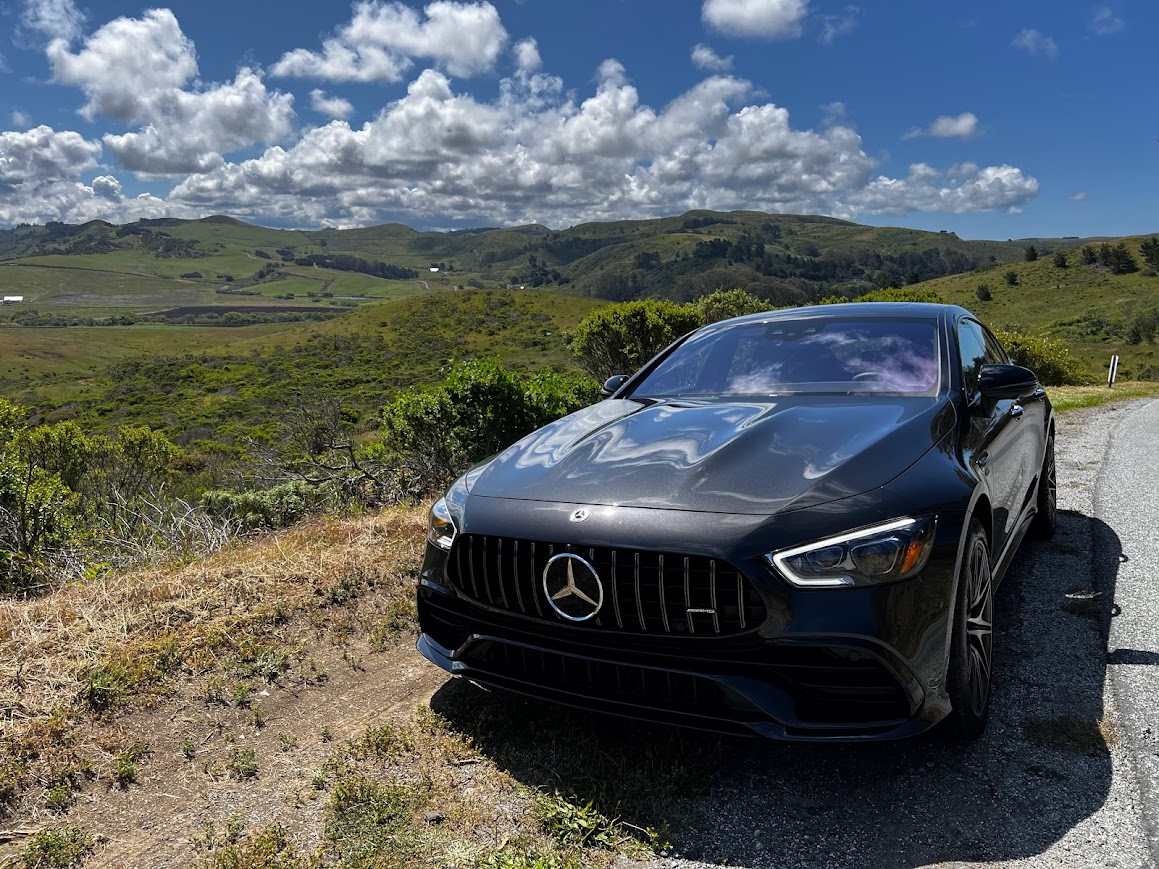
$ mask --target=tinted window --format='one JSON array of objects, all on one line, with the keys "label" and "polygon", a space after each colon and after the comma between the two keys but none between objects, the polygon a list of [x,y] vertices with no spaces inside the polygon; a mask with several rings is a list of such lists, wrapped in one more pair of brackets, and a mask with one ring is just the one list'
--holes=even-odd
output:
[{"label": "tinted window", "polygon": [[793,392],[828,393],[871,392],[932,394],[937,391],[939,366],[937,327],[933,320],[870,319],[862,320],[812,318],[798,321],[778,321],[740,325],[698,335],[682,344],[633,390],[635,395],[663,397],[697,395],[753,396]]},{"label": "tinted window", "polygon": [[978,377],[981,366],[989,362],[983,330],[980,324],[971,320],[961,320],[958,327],[958,337],[963,389],[970,396],[978,391]]},{"label": "tinted window", "polygon": [[984,335],[985,344],[987,352],[986,359],[987,364],[1009,364],[1010,360],[1000,344],[990,331],[982,327]]}]

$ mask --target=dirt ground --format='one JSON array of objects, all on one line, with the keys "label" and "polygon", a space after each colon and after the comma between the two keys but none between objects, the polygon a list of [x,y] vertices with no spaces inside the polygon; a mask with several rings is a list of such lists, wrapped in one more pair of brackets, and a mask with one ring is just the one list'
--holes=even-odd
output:
[{"label": "dirt ground", "polygon": [[[295,683],[293,675],[257,689],[246,706],[209,704],[192,689],[152,710],[129,714],[86,735],[97,744],[123,745],[136,741],[149,746],[136,781],[123,787],[109,784],[107,776],[99,774],[80,791],[65,820],[91,831],[100,843],[85,867],[176,867],[194,864],[203,854],[195,845],[207,838],[206,822],[210,820],[219,839],[231,822],[252,831],[278,821],[286,828],[301,854],[317,847],[325,799],[310,783],[336,744],[377,724],[403,722],[447,680],[445,674],[423,661],[408,640],[382,653],[332,646],[314,650],[314,666],[327,674],[320,684]],[[231,752],[253,750],[258,773],[242,779],[229,770]],[[10,819],[8,827],[29,831],[63,820],[45,810],[36,816]],[[0,858],[11,856],[22,843],[17,835]],[[189,737],[197,747],[188,752]]]}]

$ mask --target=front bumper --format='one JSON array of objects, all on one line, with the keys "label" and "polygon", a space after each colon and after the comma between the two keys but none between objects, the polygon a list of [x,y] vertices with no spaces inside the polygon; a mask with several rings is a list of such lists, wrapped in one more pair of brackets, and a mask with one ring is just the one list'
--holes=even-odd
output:
[{"label": "front bumper", "polygon": [[[794,589],[763,565],[751,540],[766,534],[747,527],[697,545],[696,554],[725,559],[758,590],[767,616],[759,623],[727,636],[633,634],[559,622],[482,603],[448,581],[448,554],[429,545],[418,594],[419,652],[449,673],[486,685],[586,709],[705,730],[792,740],[845,741],[901,738],[917,733],[939,722],[951,709],[944,687],[956,555],[963,516],[941,514],[933,554],[920,576],[877,588]],[[585,539],[577,539],[575,526],[544,527],[541,516],[520,517],[520,509],[542,513],[542,506],[505,502],[501,507],[485,504],[467,516],[472,534],[498,534],[511,527],[527,528],[542,540],[573,539],[577,547],[606,545],[620,538],[623,524],[632,524],[632,538],[657,551],[688,552],[688,515],[673,517],[666,511],[641,511],[647,515],[609,517],[607,527],[589,521]],[[785,522],[778,537],[787,541],[817,536],[815,521],[798,533]]]}]

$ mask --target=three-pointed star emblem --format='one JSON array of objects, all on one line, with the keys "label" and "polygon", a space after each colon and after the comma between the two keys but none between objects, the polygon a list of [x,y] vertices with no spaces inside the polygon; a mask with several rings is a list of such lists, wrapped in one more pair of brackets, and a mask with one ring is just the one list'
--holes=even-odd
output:
[{"label": "three-pointed star emblem", "polygon": [[565,587],[550,597],[554,602],[568,596],[573,595],[589,604],[593,607],[597,607],[598,603],[589,596],[575,584],[575,578],[574,569],[575,563],[573,559],[568,559],[566,571],[567,583]]},{"label": "three-pointed star emblem", "polygon": [[594,618],[599,612],[604,600],[604,588],[599,576],[593,565],[576,553],[564,552],[556,555],[549,560],[543,572],[543,590],[549,604],[555,612],[568,621],[581,622]]}]

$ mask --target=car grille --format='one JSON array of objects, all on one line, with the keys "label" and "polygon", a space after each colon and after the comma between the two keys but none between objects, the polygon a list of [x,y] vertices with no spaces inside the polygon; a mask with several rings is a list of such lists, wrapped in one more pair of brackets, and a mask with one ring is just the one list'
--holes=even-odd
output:
[{"label": "car grille", "polygon": [[[472,646],[465,660],[471,667],[499,686],[519,690],[568,702],[572,698],[626,705],[638,712],[649,709],[659,712],[718,721],[711,729],[729,730],[723,723],[761,717],[756,710],[732,704],[720,686],[710,679],[698,675],[570,656],[552,651],[495,641],[486,641]],[[683,721],[694,726],[697,722]]]},{"label": "car grille", "polygon": [[759,593],[737,569],[725,561],[699,556],[599,547],[582,547],[502,537],[465,534],[457,537],[447,565],[448,582],[462,595],[485,606],[552,623],[572,625],[558,615],[545,599],[541,578],[549,559],[558,553],[573,552],[590,562],[605,584],[606,598],[599,615],[581,627],[618,633],[721,636],[737,634],[760,626],[767,614]]}]

